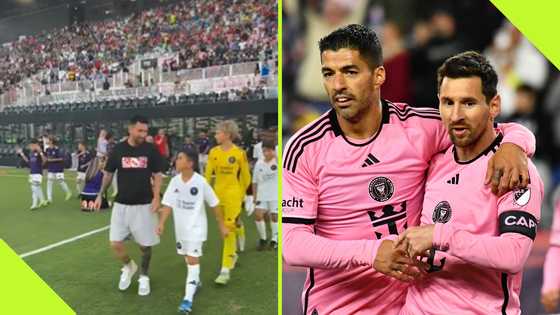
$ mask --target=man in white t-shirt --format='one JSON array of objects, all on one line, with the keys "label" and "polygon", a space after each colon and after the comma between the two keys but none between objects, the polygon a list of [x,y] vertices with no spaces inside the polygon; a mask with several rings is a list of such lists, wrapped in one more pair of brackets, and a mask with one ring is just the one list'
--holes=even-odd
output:
[{"label": "man in white t-shirt", "polygon": [[263,250],[266,246],[267,241],[266,230],[266,224],[264,218],[266,213],[270,215],[271,223],[270,221],[272,235],[270,245],[271,248],[277,248],[277,218],[278,208],[277,204],[278,198],[278,165],[275,150],[275,145],[273,141],[265,140],[262,145],[263,158],[257,161],[253,170],[253,184],[252,186],[255,203],[255,221],[260,239],[256,250]]},{"label": "man in white t-shirt", "polygon": [[172,211],[174,220],[177,254],[184,256],[187,264],[187,275],[185,289],[185,295],[179,307],[179,312],[188,313],[192,311],[192,305],[195,292],[200,283],[199,275],[200,271],[199,259],[202,255],[202,246],[207,237],[207,219],[204,202],[211,207],[215,214],[222,238],[227,235],[228,231],[224,223],[222,211],[218,206],[219,201],[215,193],[204,177],[194,171],[198,164],[196,152],[182,151],[177,154],[175,167],[179,174],[172,178],[167,188],[162,201],[163,207],[159,210],[161,214],[156,232],[160,235],[163,233],[166,220]]}]

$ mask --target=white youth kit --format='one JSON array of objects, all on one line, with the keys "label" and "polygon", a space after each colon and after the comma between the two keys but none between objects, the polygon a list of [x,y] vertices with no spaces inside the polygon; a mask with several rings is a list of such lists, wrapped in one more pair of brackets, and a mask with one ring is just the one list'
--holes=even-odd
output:
[{"label": "white youth kit", "polygon": [[194,257],[200,257],[202,254],[202,244],[207,238],[207,217],[204,204],[205,202],[211,207],[215,207],[219,205],[219,200],[210,186],[202,176],[195,172],[191,178],[186,182],[182,181],[181,173],[172,178],[163,197],[162,204],[172,208],[177,246],[177,252],[181,255],[188,255]]},{"label": "white youth kit", "polygon": [[267,210],[277,214],[278,210],[277,204],[278,196],[278,189],[277,184],[278,180],[278,166],[277,159],[275,158],[268,162],[267,162],[260,158],[256,163],[253,172],[253,183],[257,185],[257,195],[256,200],[257,204],[257,208]]}]

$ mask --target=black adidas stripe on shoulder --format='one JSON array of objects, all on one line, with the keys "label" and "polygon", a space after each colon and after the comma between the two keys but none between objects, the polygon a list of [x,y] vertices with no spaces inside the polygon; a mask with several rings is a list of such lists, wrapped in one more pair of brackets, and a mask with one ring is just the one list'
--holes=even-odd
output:
[{"label": "black adidas stripe on shoulder", "polygon": [[412,117],[418,117],[428,119],[441,120],[441,117],[438,115],[427,114],[413,113],[409,113],[409,114],[405,116],[401,115],[395,111],[389,110],[389,114],[394,114],[399,120],[404,121]]},{"label": "black adidas stripe on shoulder", "polygon": [[299,157],[303,154],[305,146],[309,145],[311,143],[319,140],[323,137],[324,137],[326,133],[333,130],[332,126],[328,125],[328,127],[323,129],[321,133],[303,143],[297,152],[297,153],[292,163],[292,166],[287,169],[291,171],[291,172],[295,172],[297,164]]},{"label": "black adidas stripe on shoulder", "polygon": [[303,128],[306,128],[298,134],[295,134],[291,140],[290,138],[289,145],[284,152],[284,158],[283,165],[285,166],[287,165],[287,161],[292,158],[291,157],[292,153],[299,144],[300,143],[302,138],[311,133],[317,126],[326,121],[328,121],[328,116],[326,116],[319,119],[312,124]]},{"label": "black adidas stripe on shoulder", "polygon": [[398,107],[394,104],[388,102],[389,108],[389,114],[394,114],[399,120],[404,121],[411,117],[419,117],[423,118],[441,120],[440,113],[439,115],[439,110],[431,108],[415,108],[408,106],[404,109]]},{"label": "black adidas stripe on shoulder", "polygon": [[399,107],[393,103],[388,103],[390,109],[393,109],[402,114],[407,114],[410,112],[412,112],[424,114],[438,114],[439,116],[439,110],[434,108],[424,107],[415,107],[407,106],[404,109]]},{"label": "black adidas stripe on shoulder", "polygon": [[329,131],[333,129],[328,116],[325,116],[316,122],[311,126],[301,133],[293,140],[292,140],[290,145],[286,152],[284,159],[283,168],[295,172],[296,167],[297,163],[297,159],[301,156],[305,147],[311,143],[316,141],[320,139]]}]

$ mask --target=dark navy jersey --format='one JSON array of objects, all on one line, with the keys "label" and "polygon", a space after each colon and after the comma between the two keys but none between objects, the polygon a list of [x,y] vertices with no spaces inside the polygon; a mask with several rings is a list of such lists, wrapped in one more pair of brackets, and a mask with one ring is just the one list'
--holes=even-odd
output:
[{"label": "dark navy jersey", "polygon": [[31,151],[28,156],[29,162],[28,162],[31,174],[42,174],[43,168],[42,163],[43,165],[43,160],[39,152],[35,151]]},{"label": "dark navy jersey", "polygon": [[87,168],[88,168],[88,164],[92,159],[93,158],[92,154],[88,151],[87,150],[82,153],[79,153],[82,155],[79,155],[78,160],[78,169],[77,167],[78,172],[86,172]]},{"label": "dark navy jersey", "polygon": [[86,181],[82,194],[85,195],[97,195],[100,191],[102,183],[103,176],[103,172],[100,170],[94,177],[87,181]]},{"label": "dark navy jersey", "polygon": [[47,159],[61,159],[60,161],[52,162],[47,161],[47,168],[48,172],[55,173],[59,173],[64,171],[64,158],[63,153],[61,149],[57,147],[49,147],[45,150]]}]

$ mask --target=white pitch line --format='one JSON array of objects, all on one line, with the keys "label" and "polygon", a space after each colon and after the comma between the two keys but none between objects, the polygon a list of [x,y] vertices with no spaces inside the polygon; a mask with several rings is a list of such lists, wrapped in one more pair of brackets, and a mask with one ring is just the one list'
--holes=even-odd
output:
[{"label": "white pitch line", "polygon": [[33,255],[50,250],[51,249],[61,246],[66,244],[86,237],[103,231],[108,230],[110,226],[109,225],[77,236],[55,243],[38,249],[19,255],[20,258],[24,258]]}]

